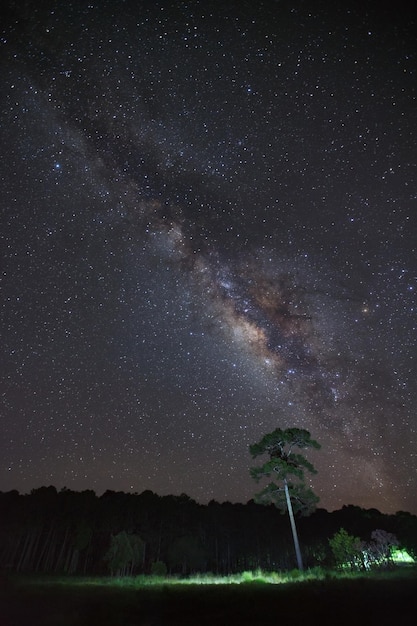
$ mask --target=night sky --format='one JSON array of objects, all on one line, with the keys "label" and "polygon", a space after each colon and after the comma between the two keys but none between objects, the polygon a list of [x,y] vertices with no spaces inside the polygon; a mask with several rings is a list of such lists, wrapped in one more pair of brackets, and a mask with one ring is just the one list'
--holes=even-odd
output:
[{"label": "night sky", "polygon": [[1,272],[0,489],[27,492],[42,485],[83,489],[186,494],[200,502],[217,501],[247,502],[259,488],[251,478],[248,446],[275,428],[305,427],[323,447],[307,456],[320,472],[310,482],[328,511],[349,503],[386,512],[407,510],[417,514],[416,325],[417,257],[417,29],[410,3],[299,1],[54,1],[3,2],[0,24]]}]

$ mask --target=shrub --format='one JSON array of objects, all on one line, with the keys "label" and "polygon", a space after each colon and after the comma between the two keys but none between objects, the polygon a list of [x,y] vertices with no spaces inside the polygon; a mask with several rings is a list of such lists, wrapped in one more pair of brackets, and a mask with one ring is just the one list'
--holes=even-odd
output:
[{"label": "shrub", "polygon": [[359,568],[363,568],[363,560],[362,556],[363,548],[363,543],[360,538],[349,535],[345,529],[341,528],[329,541],[336,564],[341,567]]}]

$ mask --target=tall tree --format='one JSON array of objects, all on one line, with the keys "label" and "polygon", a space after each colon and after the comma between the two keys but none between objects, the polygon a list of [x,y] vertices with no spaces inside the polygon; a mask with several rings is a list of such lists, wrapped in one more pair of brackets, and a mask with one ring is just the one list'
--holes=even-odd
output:
[{"label": "tall tree", "polygon": [[302,571],[303,565],[295,521],[294,513],[308,514],[314,509],[319,499],[310,488],[306,487],[304,474],[306,470],[313,474],[317,473],[313,465],[302,455],[294,452],[295,448],[303,449],[310,448],[320,449],[321,445],[311,438],[310,434],[306,429],[290,428],[285,430],[277,429],[266,435],[257,443],[249,447],[252,458],[267,454],[270,458],[262,466],[250,468],[250,475],[258,482],[263,477],[269,477],[273,475],[279,484],[272,482],[254,497],[256,502],[264,504],[274,503],[276,507],[282,511],[288,510],[296,555],[298,568]]}]

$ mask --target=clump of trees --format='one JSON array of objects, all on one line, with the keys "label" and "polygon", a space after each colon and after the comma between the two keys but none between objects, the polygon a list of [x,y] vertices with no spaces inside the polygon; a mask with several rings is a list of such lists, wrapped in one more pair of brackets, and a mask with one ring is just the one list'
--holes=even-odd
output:
[{"label": "clump of trees", "polygon": [[342,527],[329,541],[335,562],[339,567],[355,569],[370,569],[374,567],[388,567],[392,565],[393,550],[401,544],[395,534],[380,529],[372,531],[370,541],[365,541],[358,537],[351,535]]},{"label": "clump of trees", "polygon": [[[36,489],[27,495],[16,492],[0,493],[0,570],[10,572],[80,575],[137,574],[190,574],[202,572],[224,575],[259,569],[268,571],[291,570],[294,566],[294,549],[290,526],[287,519],[274,504],[260,505],[251,500],[246,504],[212,501],[205,505],[199,504],[184,494],[160,496],[148,490],[138,494],[108,491],[98,497],[93,491],[78,492],[49,486]],[[330,513],[319,507],[308,517],[294,511],[305,566],[330,565],[335,561],[327,539],[343,528],[351,535],[369,543],[373,530],[380,529],[397,537],[400,545],[412,555],[417,557],[417,516],[404,512],[386,516],[375,509],[366,510],[354,506],[346,506]],[[379,551],[384,549],[384,543],[379,534],[372,539]]]},{"label": "clump of trees", "polygon": [[397,537],[393,534],[381,529],[377,529],[371,533],[371,542],[369,542],[366,548],[368,558],[371,564],[384,565],[391,565],[392,563],[393,550],[400,545]]},{"label": "clump of trees", "polygon": [[144,541],[137,535],[123,531],[111,536],[109,548],[104,556],[104,560],[108,563],[108,566],[112,575],[123,576],[132,575],[138,565],[142,563],[144,555]]}]

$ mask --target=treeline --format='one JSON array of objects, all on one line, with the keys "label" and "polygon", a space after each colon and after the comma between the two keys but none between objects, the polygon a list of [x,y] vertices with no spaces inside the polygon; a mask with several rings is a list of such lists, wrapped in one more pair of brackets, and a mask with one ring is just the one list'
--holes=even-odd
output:
[{"label": "treeline", "polygon": [[[0,494],[0,568],[4,571],[14,572],[81,575],[130,574],[165,572],[185,575],[196,572],[227,574],[258,568],[266,570],[282,570],[295,568],[294,550],[288,519],[272,506],[262,506],[251,501],[246,504],[219,503],[213,500],[207,505],[198,504],[186,495],[161,497],[149,490],[137,495],[108,491],[99,497],[92,491],[77,492],[66,489],[58,491],[51,486],[38,488],[25,496],[13,491]],[[417,517],[405,512],[387,516],[375,509],[365,510],[351,505],[331,513],[320,508],[308,518],[300,518],[297,522],[306,567],[330,563],[331,555],[328,540],[341,528],[365,540],[378,528],[396,535],[402,547],[417,557]]]}]

